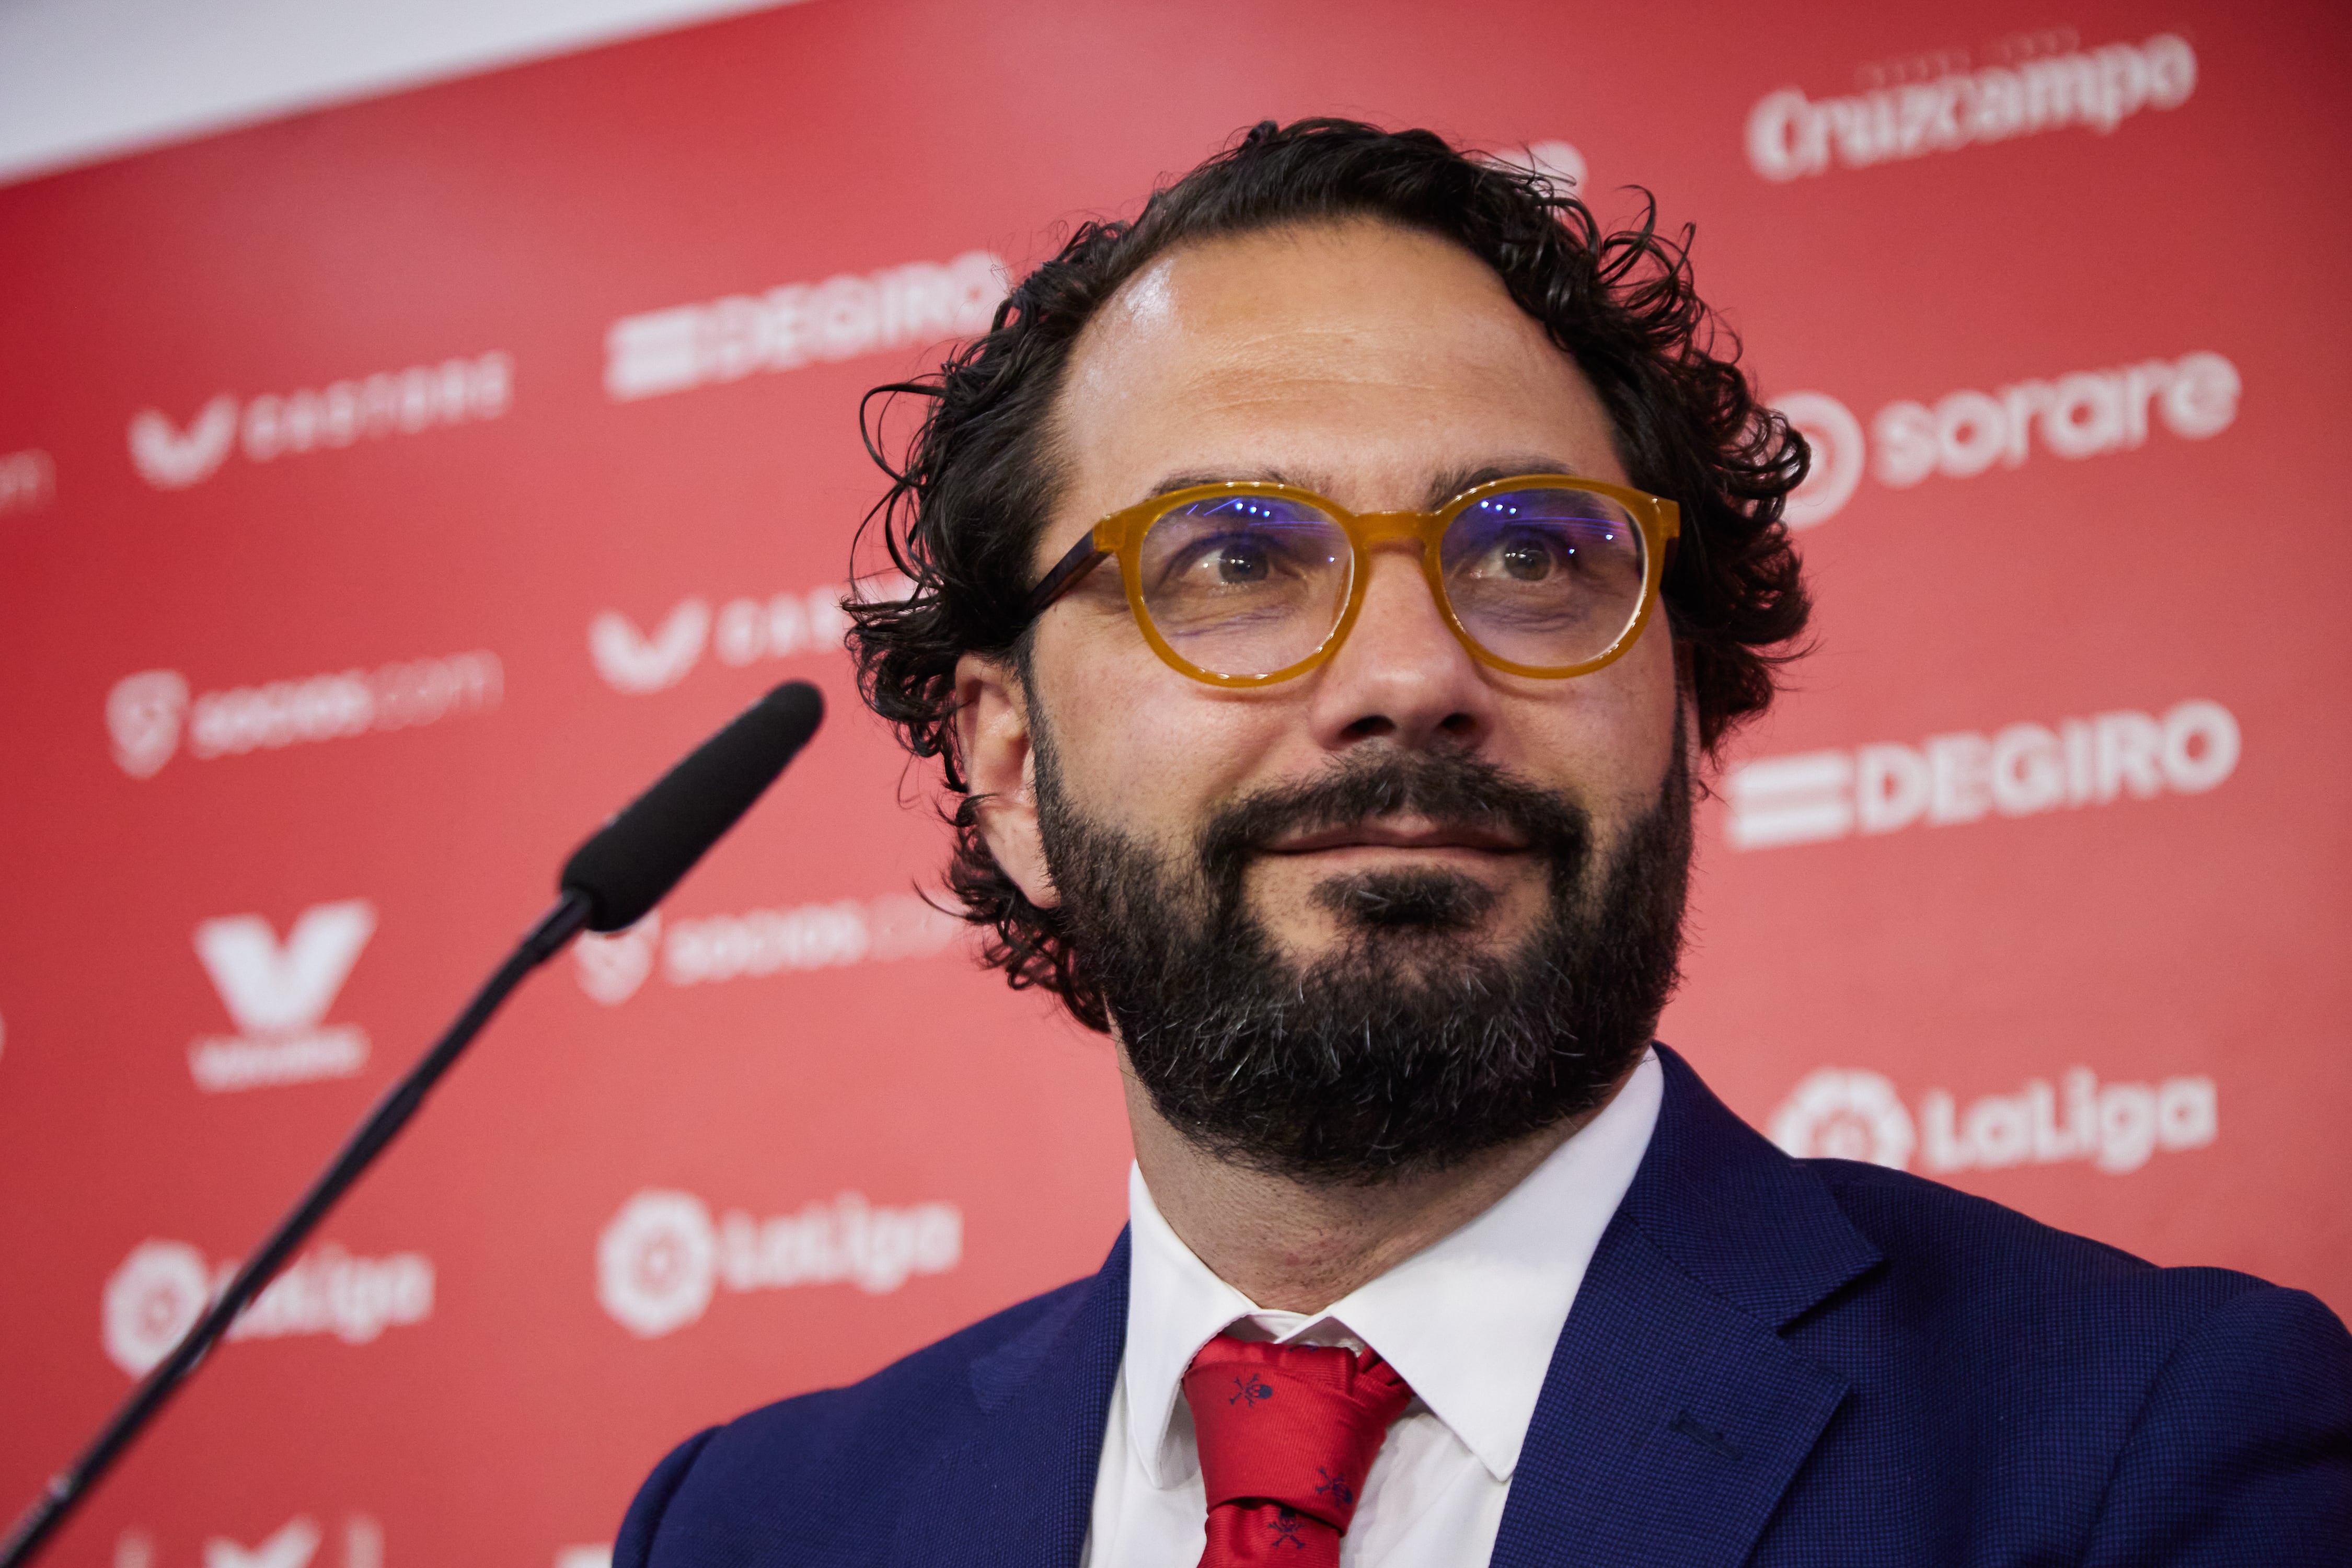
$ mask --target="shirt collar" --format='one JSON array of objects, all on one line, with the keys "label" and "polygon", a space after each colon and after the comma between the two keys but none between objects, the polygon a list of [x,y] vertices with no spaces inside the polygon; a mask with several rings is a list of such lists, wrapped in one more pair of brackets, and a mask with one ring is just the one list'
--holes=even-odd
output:
[{"label": "shirt collar", "polygon": [[1186,1479],[1193,1462],[1174,1425],[1182,1376],[1201,1347],[1240,1320],[1253,1319],[1278,1341],[1360,1339],[1395,1367],[1421,1400],[1500,1482],[1512,1474],[1556,1344],[1599,1239],[1631,1184],[1654,1130],[1663,1094],[1663,1074],[1655,1055],[1647,1055],[1612,1102],[1496,1204],[1462,1226],[1311,1318],[1265,1310],[1210,1270],[1170,1228],[1136,1167],[1129,1176],[1132,1272],[1124,1364],[1129,1445],[1153,1487]]}]

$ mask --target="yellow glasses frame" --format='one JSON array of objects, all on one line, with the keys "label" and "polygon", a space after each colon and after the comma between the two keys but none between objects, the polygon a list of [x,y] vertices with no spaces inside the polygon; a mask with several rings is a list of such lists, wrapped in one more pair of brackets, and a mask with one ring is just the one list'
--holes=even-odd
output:
[{"label": "yellow glasses frame", "polygon": [[[1328,660],[1347,638],[1360,612],[1369,579],[1369,555],[1376,547],[1399,542],[1416,543],[1433,598],[1456,638],[1474,658],[1490,668],[1528,678],[1565,679],[1590,673],[1614,662],[1637,640],[1654,612],[1672,545],[1680,534],[1679,507],[1675,501],[1613,483],[1569,475],[1534,474],[1495,479],[1461,492],[1437,510],[1355,513],[1310,490],[1273,482],[1236,481],[1193,486],[1159,495],[1104,518],[1036,584],[1024,609],[1032,621],[1074,588],[1105,557],[1119,560],[1128,603],[1148,643],[1164,662],[1191,678],[1220,688],[1243,689],[1269,685],[1305,674]],[[1153,523],[1180,507],[1227,497],[1276,497],[1311,506],[1332,519],[1349,538],[1353,552],[1348,600],[1330,634],[1308,656],[1284,668],[1264,675],[1232,675],[1204,669],[1184,658],[1160,635],[1145,603],[1141,576],[1141,542]],[[1564,489],[1593,493],[1624,506],[1645,541],[1643,582],[1639,605],[1623,632],[1601,653],[1573,665],[1538,668],[1504,659],[1484,647],[1457,617],[1444,586],[1440,543],[1459,513],[1490,495],[1532,489]]]}]

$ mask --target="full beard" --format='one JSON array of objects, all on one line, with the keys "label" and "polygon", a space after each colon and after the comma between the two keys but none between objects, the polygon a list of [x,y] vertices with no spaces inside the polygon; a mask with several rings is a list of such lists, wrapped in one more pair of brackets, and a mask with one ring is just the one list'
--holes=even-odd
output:
[{"label": "full beard", "polygon": [[[1606,856],[1597,853],[1587,811],[1466,754],[1368,750],[1307,784],[1255,794],[1215,813],[1186,855],[1171,858],[1076,811],[1062,784],[1048,736],[1038,733],[1036,788],[1046,858],[1061,900],[1055,922],[1103,998],[1132,1068],[1161,1117],[1195,1145],[1236,1164],[1319,1184],[1370,1184],[1442,1168],[1595,1110],[1639,1058],[1676,983],[1693,832],[1688,772],[1679,748],[1656,798]],[[1478,932],[1497,895],[1462,871],[1423,868],[1334,875],[1313,891],[1341,933],[1337,948],[1306,963],[1285,955],[1248,903],[1244,879],[1253,859],[1283,835],[1408,813],[1443,824],[1507,828],[1546,867],[1547,910],[1515,949],[1495,952]]]}]

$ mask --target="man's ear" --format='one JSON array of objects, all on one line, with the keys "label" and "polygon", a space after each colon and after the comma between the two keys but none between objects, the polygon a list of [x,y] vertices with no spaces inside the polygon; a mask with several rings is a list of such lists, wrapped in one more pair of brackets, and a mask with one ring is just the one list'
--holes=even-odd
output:
[{"label": "man's ear", "polygon": [[1051,908],[1059,902],[1044,855],[1035,796],[1035,755],[1025,689],[1017,673],[1006,663],[973,654],[960,658],[955,675],[956,746],[982,837],[996,863],[1035,907]]}]

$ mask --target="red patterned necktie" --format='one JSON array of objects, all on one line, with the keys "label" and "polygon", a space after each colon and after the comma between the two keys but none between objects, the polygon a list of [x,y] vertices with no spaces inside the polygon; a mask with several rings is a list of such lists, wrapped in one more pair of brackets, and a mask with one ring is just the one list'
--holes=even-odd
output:
[{"label": "red patterned necktie", "polygon": [[1193,1416],[1207,1504],[1207,1542],[1200,1568],[1231,1568],[1270,1563],[1287,1568],[1338,1568],[1340,1543],[1388,1427],[1413,1396],[1410,1388],[1377,1354],[1328,1347],[1247,1342],[1221,1335],[1199,1352],[1183,1379],[1183,1390]]}]

